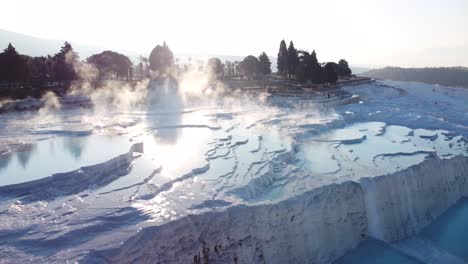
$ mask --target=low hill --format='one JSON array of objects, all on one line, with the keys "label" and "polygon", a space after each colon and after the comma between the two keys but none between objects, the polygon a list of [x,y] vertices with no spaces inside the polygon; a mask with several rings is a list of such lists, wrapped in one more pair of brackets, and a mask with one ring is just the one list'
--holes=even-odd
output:
[{"label": "low hill", "polygon": [[[0,50],[2,51],[8,46],[8,42],[12,44],[20,54],[24,54],[30,56],[43,56],[52,55],[58,52],[63,44],[65,40],[59,40],[40,38],[27,35],[23,34],[0,29]],[[74,48],[79,54],[80,58],[84,59],[94,54],[100,53],[106,49],[100,47],[85,45],[81,45],[71,40],[71,42]],[[128,55],[136,57],[136,54],[130,54]]]},{"label": "low hill", "polygon": [[[10,42],[20,54],[24,54],[30,56],[42,56],[53,55],[59,51],[65,40],[48,39],[36,37],[6,30],[0,28],[0,52],[7,47]],[[217,57],[223,61],[229,60],[230,61],[242,61],[244,57],[242,56],[219,55],[213,54],[187,53],[176,53],[175,56],[183,63],[188,63],[188,58],[191,58],[192,61],[203,60],[213,57]],[[109,49],[104,47],[85,45],[78,43],[71,39],[70,41],[75,51],[77,51],[81,59],[85,59],[94,54],[96,54]],[[131,51],[119,50],[115,50],[118,52],[127,55],[135,63],[139,62],[138,58],[140,55],[149,56],[149,51],[144,51],[141,53]],[[276,57],[270,57],[272,64],[272,71],[276,71]]]},{"label": "low hill", "polygon": [[411,81],[442,85],[447,86],[453,86],[468,87],[468,68],[464,67],[450,67],[428,68],[409,68],[389,67],[372,70],[359,74],[360,76],[398,81]]}]

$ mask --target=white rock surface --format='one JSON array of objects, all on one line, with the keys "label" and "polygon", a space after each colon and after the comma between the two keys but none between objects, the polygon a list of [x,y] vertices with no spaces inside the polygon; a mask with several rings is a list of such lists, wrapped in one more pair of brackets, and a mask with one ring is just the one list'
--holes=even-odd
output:
[{"label": "white rock surface", "polygon": [[360,179],[364,193],[368,223],[368,232],[370,236],[384,241],[391,242],[415,235],[462,197],[468,195],[468,157],[458,156],[448,160],[430,159],[401,171],[392,174],[371,178]]},{"label": "white rock surface", "polygon": [[20,149],[6,148],[20,142],[36,142],[53,137],[74,138],[73,131],[83,132],[82,139],[96,134],[107,137],[117,137],[128,142],[143,142],[145,152],[137,157],[130,153],[141,150],[141,144],[109,161],[66,173],[61,173],[47,179],[0,187],[0,259],[5,262],[33,262],[62,263],[68,261],[99,263],[113,262],[166,263],[222,263],[329,263],[353,248],[369,236],[392,242],[415,234],[467,193],[468,161],[468,141],[467,90],[402,83],[379,82],[343,88],[350,93],[336,98],[295,97],[272,97],[266,104],[239,98],[220,104],[218,99],[203,106],[181,108],[182,100],[174,93],[177,103],[174,109],[140,109],[100,112],[95,109],[61,110],[46,116],[29,113],[8,113],[0,116],[0,149],[8,149],[8,158],[0,160],[0,177],[9,177],[1,172],[18,160],[27,168],[28,156]]}]

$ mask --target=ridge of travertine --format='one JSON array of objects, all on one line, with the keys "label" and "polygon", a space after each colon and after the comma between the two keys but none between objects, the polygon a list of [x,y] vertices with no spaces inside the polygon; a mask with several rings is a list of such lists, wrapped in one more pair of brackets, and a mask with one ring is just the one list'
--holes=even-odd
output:
[{"label": "ridge of travertine", "polygon": [[363,178],[360,182],[350,181],[323,186],[274,204],[263,204],[252,206],[239,205],[198,215],[191,215],[163,225],[144,228],[136,235],[115,249],[92,253],[85,258],[86,261],[103,262],[189,263],[206,260],[211,263],[329,263],[355,247],[368,236],[391,242],[416,234],[468,192],[468,157],[458,156],[451,159],[443,159],[433,158],[395,173],[369,178]]}]

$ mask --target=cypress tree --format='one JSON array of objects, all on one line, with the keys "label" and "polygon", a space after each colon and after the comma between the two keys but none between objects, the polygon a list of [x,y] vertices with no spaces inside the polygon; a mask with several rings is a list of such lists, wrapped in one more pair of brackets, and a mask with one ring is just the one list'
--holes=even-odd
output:
[{"label": "cypress tree", "polygon": [[317,83],[321,83],[322,80],[321,75],[321,67],[319,63],[318,62],[315,50],[313,50],[313,52],[311,54],[311,78],[312,82]]},{"label": "cypress tree", "polygon": [[277,67],[278,71],[283,77],[283,78],[287,76],[288,70],[288,52],[285,40],[283,39],[280,44],[280,46],[277,61]]},{"label": "cypress tree", "polygon": [[6,49],[0,54],[0,80],[13,81],[23,81],[27,79],[28,75],[27,67],[25,59],[22,57],[10,43]]},{"label": "cypress tree", "polygon": [[73,48],[69,42],[65,42],[58,53],[54,55],[55,64],[54,67],[55,76],[58,81],[68,81],[75,80],[78,78],[76,73],[73,67],[73,62],[79,59],[78,55],[74,52]]},{"label": "cypress tree", "polygon": [[295,75],[296,69],[299,63],[299,59],[297,50],[296,50],[292,41],[290,41],[290,42],[287,53],[288,54],[287,59],[288,57],[287,61],[289,77],[291,78],[294,73]]}]

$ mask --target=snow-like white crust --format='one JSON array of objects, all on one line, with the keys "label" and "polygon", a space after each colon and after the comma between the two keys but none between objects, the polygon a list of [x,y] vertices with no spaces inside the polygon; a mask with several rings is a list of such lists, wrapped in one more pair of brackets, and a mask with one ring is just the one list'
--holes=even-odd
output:
[{"label": "snow-like white crust", "polygon": [[[133,146],[128,153],[116,153],[115,157],[107,161],[32,181],[0,187],[0,233],[5,243],[0,244],[0,258],[8,262],[26,261],[59,262],[70,260],[89,262],[189,263],[208,259],[209,263],[329,263],[353,248],[369,236],[390,242],[414,235],[467,193],[468,161],[468,127],[467,90],[401,82],[377,82],[344,87],[330,98],[325,94],[314,96],[302,93],[270,95],[265,104],[248,102],[235,106],[227,104],[207,107],[176,109],[168,112],[151,109],[136,109],[130,112],[94,112],[88,109],[60,110],[45,121],[27,113],[10,113],[0,116],[0,150],[7,159],[0,160],[0,178],[4,168],[23,170],[13,160],[22,158],[21,154],[40,140],[52,141],[58,137],[89,137],[96,134],[117,137],[132,142],[144,142]],[[38,146],[29,158],[33,159],[45,150]],[[27,160],[23,157],[24,170],[28,169]]]}]

